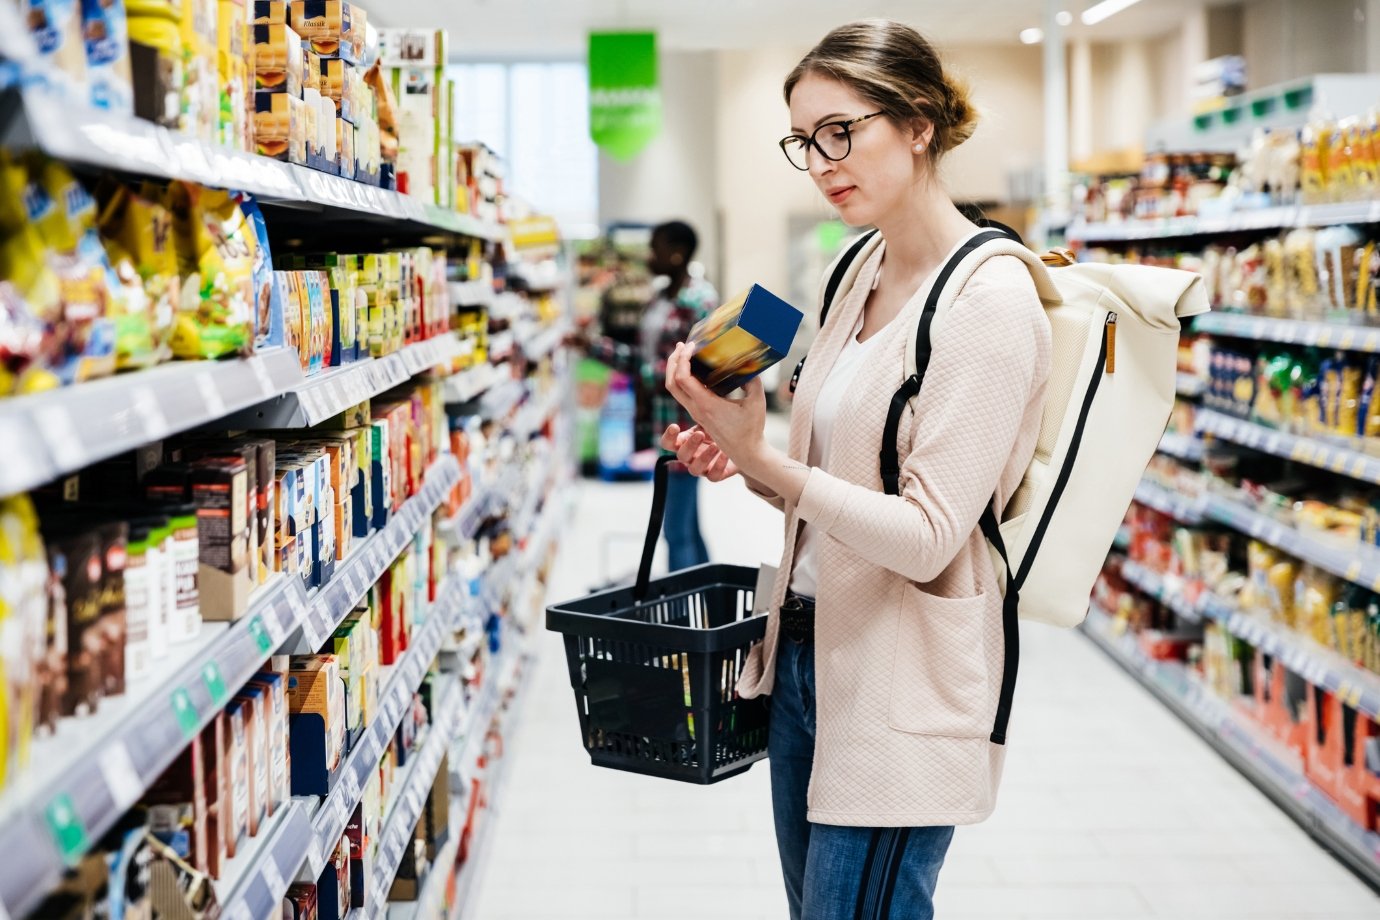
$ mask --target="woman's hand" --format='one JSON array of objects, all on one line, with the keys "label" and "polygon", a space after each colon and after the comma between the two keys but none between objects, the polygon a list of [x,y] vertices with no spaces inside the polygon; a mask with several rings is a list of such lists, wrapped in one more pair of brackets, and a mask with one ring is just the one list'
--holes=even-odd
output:
[{"label": "woman's hand", "polygon": [[721,482],[740,474],[739,468],[718,446],[708,434],[698,425],[682,431],[680,426],[673,424],[668,427],[661,439],[661,446],[666,450],[675,454],[691,474],[703,477],[712,482]]},{"label": "woman's hand", "polygon": [[755,378],[744,387],[745,397],[741,400],[732,400],[720,397],[693,376],[690,369],[691,349],[682,342],[667,361],[666,382],[667,390],[691,415],[710,443],[738,468],[746,468],[750,462],[764,455],[768,449],[765,437],[766,400],[761,381]]}]

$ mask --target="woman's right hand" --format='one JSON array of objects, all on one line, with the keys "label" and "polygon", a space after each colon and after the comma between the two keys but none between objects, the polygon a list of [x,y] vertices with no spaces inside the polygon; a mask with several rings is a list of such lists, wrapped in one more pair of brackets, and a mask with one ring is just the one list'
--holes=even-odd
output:
[{"label": "woman's right hand", "polygon": [[722,482],[739,474],[739,469],[718,446],[708,434],[697,425],[685,430],[672,423],[666,430],[661,439],[661,448],[676,454],[677,458],[691,474],[705,478],[712,482]]}]

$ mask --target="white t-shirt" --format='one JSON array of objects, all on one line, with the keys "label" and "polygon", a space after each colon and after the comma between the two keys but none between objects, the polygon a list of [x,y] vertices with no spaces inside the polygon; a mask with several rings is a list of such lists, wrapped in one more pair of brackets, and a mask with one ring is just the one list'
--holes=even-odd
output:
[{"label": "white t-shirt", "polygon": [[[829,452],[837,420],[844,397],[861,367],[882,337],[880,329],[862,343],[856,339],[862,328],[865,311],[860,311],[858,323],[821,387],[814,409],[812,434],[808,462],[811,467],[828,468]],[[797,595],[812,598],[816,596],[817,584],[816,550],[819,537],[808,523],[803,523],[790,584],[790,591]]]}]

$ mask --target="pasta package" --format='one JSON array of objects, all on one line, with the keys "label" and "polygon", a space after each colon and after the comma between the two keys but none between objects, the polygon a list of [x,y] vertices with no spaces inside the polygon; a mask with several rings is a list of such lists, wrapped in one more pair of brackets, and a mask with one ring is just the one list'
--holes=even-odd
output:
[{"label": "pasta package", "polygon": [[254,275],[257,244],[255,233],[239,204],[238,198],[229,192],[175,183],[170,189],[169,200],[174,219],[175,241],[182,284],[171,345],[175,358],[214,358],[251,352],[254,339],[255,298]]}]

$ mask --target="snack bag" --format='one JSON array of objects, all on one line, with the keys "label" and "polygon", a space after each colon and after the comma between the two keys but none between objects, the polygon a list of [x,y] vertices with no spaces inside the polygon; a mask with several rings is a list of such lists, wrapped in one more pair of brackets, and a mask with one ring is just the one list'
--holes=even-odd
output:
[{"label": "snack bag", "polygon": [[48,59],[55,68],[77,85],[84,85],[87,80],[86,53],[82,25],[82,3],[78,0],[20,0],[19,7],[25,18],[39,54]]},{"label": "snack bag", "polygon": [[1304,127],[1300,137],[1301,153],[1301,187],[1303,199],[1306,203],[1324,203],[1328,199],[1329,180],[1327,169],[1330,163],[1329,144],[1332,135],[1331,126],[1324,122],[1314,122]]},{"label": "snack bag", "polygon": [[[171,355],[169,345],[180,289],[177,256],[174,246],[172,214],[157,197],[156,190],[151,187],[139,191],[117,184],[105,196],[98,223],[113,275],[126,290],[123,310],[115,315],[117,366],[121,369],[148,366],[168,359]],[[139,292],[131,290],[137,284]]]},{"label": "snack bag", "polygon": [[1342,226],[1328,228],[1318,232],[1316,239],[1317,276],[1320,289],[1320,302],[1333,318],[1344,319],[1354,301],[1358,282],[1357,252],[1362,249],[1364,242],[1362,235],[1354,228]]},{"label": "snack bag", "polygon": [[90,89],[90,101],[95,107],[129,114],[133,113],[133,94],[126,12],[123,0],[81,0],[84,42]]},{"label": "snack bag", "polygon": [[1289,282],[1288,296],[1291,316],[1302,319],[1313,318],[1318,314],[1320,303],[1320,285],[1317,268],[1317,232],[1311,229],[1301,228],[1291,232],[1286,236],[1284,244],[1286,271]]},{"label": "snack bag", "polygon": [[170,189],[169,201],[174,217],[175,236],[182,287],[172,341],[173,354],[179,358],[213,358],[252,352],[254,337],[254,264],[257,247],[254,231],[232,193],[176,182]]}]

